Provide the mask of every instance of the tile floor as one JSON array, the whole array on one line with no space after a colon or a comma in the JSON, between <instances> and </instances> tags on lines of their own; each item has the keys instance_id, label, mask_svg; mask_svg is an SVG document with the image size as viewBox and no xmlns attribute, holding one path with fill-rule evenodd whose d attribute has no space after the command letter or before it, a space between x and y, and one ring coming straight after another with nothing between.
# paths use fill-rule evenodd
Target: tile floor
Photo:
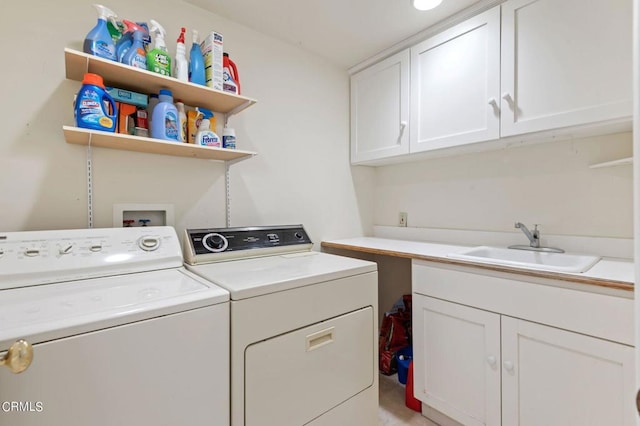
<instances>
[{"instance_id":1,"label":"tile floor","mask_svg":"<svg viewBox=\"0 0 640 426\"><path fill-rule=\"evenodd\" d=\"M408 425L431 426L438 426L424 417L421 414L406 407L405 402L405 386L398 382L397 375L387 376L379 374L379 426L395 426Z\"/></svg>"}]
</instances>

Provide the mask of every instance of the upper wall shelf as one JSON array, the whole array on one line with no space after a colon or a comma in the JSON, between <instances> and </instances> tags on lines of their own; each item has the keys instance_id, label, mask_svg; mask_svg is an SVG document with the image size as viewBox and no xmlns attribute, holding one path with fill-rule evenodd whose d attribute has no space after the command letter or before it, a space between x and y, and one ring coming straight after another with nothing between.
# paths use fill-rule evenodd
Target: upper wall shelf
<instances>
[{"instance_id":1,"label":"upper wall shelf","mask_svg":"<svg viewBox=\"0 0 640 426\"><path fill-rule=\"evenodd\" d=\"M212 147L205 147L192 144L180 143L116 133L91 130L68 126L62 126L67 143L122 150L157 154L222 161L231 161L235 162L253 157L257 153L253 152Z\"/></svg>"},{"instance_id":2,"label":"upper wall shelf","mask_svg":"<svg viewBox=\"0 0 640 426\"><path fill-rule=\"evenodd\" d=\"M617 166L626 165L630 165L634 162L632 157L627 157L629 158L625 158L617 160L590 165L589 168L595 169L596 168L612 167Z\"/></svg>"},{"instance_id":3,"label":"upper wall shelf","mask_svg":"<svg viewBox=\"0 0 640 426\"><path fill-rule=\"evenodd\" d=\"M251 106L257 102L253 99L216 90L189 82L183 82L171 77L167 77L153 72L137 69L130 66L66 48L65 55L66 77L71 80L82 81L85 73L89 72L101 75L106 85L144 93L158 93L160 89L168 89L172 91L174 99L181 99L186 105L203 107L219 113L228 114L235 114Z\"/></svg>"}]
</instances>

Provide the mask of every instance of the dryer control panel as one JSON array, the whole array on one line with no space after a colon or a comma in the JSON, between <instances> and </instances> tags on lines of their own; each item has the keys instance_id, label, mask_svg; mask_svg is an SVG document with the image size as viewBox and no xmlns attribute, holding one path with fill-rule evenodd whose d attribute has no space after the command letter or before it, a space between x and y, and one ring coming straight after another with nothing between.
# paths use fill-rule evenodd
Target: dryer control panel
<instances>
[{"instance_id":1,"label":"dryer control panel","mask_svg":"<svg viewBox=\"0 0 640 426\"><path fill-rule=\"evenodd\" d=\"M307 251L311 250L313 244L302 225L289 225L283 226L249 227L197 229L187 229L183 246L185 262L192 265L232 259L252 257Z\"/></svg>"}]
</instances>

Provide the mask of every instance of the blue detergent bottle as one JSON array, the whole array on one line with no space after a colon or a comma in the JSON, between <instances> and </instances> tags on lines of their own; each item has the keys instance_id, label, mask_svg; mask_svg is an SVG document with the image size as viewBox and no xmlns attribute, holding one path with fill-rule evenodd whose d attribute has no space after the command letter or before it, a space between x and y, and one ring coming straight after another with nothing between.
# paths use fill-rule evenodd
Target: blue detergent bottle
<instances>
[{"instance_id":1,"label":"blue detergent bottle","mask_svg":"<svg viewBox=\"0 0 640 426\"><path fill-rule=\"evenodd\" d=\"M170 90L162 89L159 92L159 102L153 109L151 129L151 134L152 138L177 142L181 142L179 127L180 124L178 112L173 102L172 92Z\"/></svg>"},{"instance_id":2,"label":"blue detergent bottle","mask_svg":"<svg viewBox=\"0 0 640 426\"><path fill-rule=\"evenodd\" d=\"M83 46L83 52L107 59L117 61L115 45L108 29L107 22L108 19L112 20L112 24L117 27L115 20L117 16L114 12L102 5L95 4L93 5L98 12L98 20L96 26L89 32L85 38Z\"/></svg>"},{"instance_id":3,"label":"blue detergent bottle","mask_svg":"<svg viewBox=\"0 0 640 426\"><path fill-rule=\"evenodd\" d=\"M190 52L189 69L188 73L189 81L193 83L202 85L206 85L205 74L205 67L204 60L200 46L198 42L198 31L193 29L193 43Z\"/></svg>"},{"instance_id":4,"label":"blue detergent bottle","mask_svg":"<svg viewBox=\"0 0 640 426\"><path fill-rule=\"evenodd\" d=\"M143 40L147 33L147 31L141 26L133 22L124 19L123 22L127 27L133 31L133 41L130 47L123 55L121 62L136 68L147 70L147 55L144 47Z\"/></svg>"},{"instance_id":5,"label":"blue detergent bottle","mask_svg":"<svg viewBox=\"0 0 640 426\"><path fill-rule=\"evenodd\" d=\"M75 118L77 127L110 132L114 132L116 127L116 104L113 98L106 92L102 77L96 74L86 73L83 79L81 88L77 95L75 105Z\"/></svg>"}]
</instances>

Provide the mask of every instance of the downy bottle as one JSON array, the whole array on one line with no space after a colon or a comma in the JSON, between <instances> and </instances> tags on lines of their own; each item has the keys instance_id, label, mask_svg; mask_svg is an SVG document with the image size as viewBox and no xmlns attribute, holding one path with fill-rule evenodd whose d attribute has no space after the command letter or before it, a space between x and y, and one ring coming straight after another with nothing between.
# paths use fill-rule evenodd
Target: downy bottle
<instances>
[{"instance_id":1,"label":"downy bottle","mask_svg":"<svg viewBox=\"0 0 640 426\"><path fill-rule=\"evenodd\" d=\"M179 128L179 114L173 103L173 98L171 90L161 89L159 93L159 103L153 108L153 112L151 126L151 137L158 139L179 142L180 133Z\"/></svg>"},{"instance_id":2,"label":"downy bottle","mask_svg":"<svg viewBox=\"0 0 640 426\"><path fill-rule=\"evenodd\" d=\"M92 5L95 7L98 13L98 18L96 26L89 32L85 38L83 45L83 52L103 58L117 61L115 45L107 26L107 20L111 20L113 25L117 27L115 20L117 16L115 13L106 7L98 4Z\"/></svg>"},{"instance_id":3,"label":"downy bottle","mask_svg":"<svg viewBox=\"0 0 640 426\"><path fill-rule=\"evenodd\" d=\"M151 25L150 31L154 36L155 44L155 48L147 53L147 64L150 71L166 76L171 76L171 58L169 54L164 40L166 33L163 27L155 20L151 19L150 21Z\"/></svg>"}]
</instances>

